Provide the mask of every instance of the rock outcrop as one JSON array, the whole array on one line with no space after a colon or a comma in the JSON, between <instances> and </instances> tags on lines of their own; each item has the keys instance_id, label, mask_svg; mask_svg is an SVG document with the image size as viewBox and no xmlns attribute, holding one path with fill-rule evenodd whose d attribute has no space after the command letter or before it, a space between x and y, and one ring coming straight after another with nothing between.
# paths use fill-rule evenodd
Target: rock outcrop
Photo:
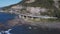
<instances>
[{"instance_id":1,"label":"rock outcrop","mask_svg":"<svg viewBox=\"0 0 60 34\"><path fill-rule=\"evenodd\" d=\"M8 11L11 11L12 10L12 11L16 11L16 12L23 13L23 14L29 13L29 14L36 15L37 14L37 15L47 15L47 16L54 16L54 17L58 17L58 15L60 12L59 11L60 11L60 9L59 9L59 4L60 4L59 2L59 0L56 1L56 0L22 0L21 2L18 3L10 6L6 7L3 8L3 10L8 12ZM56 4L57 4L57 5ZM57 9L58 8L58 9ZM59 13L58 12L59 12ZM52 13L52 14L51 14ZM57 13L58 13L58 14ZM57 15L57 16L56 16Z\"/></svg>"}]
</instances>

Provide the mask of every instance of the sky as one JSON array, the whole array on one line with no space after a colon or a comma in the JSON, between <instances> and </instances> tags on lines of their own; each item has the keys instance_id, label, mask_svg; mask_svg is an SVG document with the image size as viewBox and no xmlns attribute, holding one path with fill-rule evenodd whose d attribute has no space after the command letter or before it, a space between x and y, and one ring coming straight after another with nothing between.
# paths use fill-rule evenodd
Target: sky
<instances>
[{"instance_id":1,"label":"sky","mask_svg":"<svg viewBox=\"0 0 60 34\"><path fill-rule=\"evenodd\" d=\"M0 7L3 7L8 6L14 4L15 4L21 1L22 0L0 0Z\"/></svg>"}]
</instances>

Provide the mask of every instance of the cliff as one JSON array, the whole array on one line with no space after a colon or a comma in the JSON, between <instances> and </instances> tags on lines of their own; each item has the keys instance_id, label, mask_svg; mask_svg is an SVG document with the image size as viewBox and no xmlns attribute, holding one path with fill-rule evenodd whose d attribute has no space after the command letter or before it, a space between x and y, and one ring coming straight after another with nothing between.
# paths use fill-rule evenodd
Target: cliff
<instances>
[{"instance_id":1,"label":"cliff","mask_svg":"<svg viewBox=\"0 0 60 34\"><path fill-rule=\"evenodd\" d=\"M38 15L44 15L56 17L60 18L59 16L60 14L59 15L60 11L60 10L59 6L60 2L59 0L55 1L57 0L22 0L22 1L16 4L10 6L4 7L3 8L4 11L8 11L12 10L20 13L26 14L29 13L27 14Z\"/></svg>"}]
</instances>

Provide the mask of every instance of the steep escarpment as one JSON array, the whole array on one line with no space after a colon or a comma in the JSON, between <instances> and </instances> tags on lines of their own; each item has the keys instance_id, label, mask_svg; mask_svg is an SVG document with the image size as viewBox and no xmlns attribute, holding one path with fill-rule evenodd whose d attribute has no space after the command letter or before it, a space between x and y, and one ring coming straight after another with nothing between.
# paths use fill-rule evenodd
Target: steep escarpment
<instances>
[{"instance_id":1,"label":"steep escarpment","mask_svg":"<svg viewBox=\"0 0 60 34\"><path fill-rule=\"evenodd\" d=\"M3 8L3 10L8 11L12 11L10 10L15 11L23 14L27 14L38 15L43 15L46 16L44 15L56 17L60 18L59 14L60 16L60 10L59 6L60 2L59 0L55 1L57 0L22 0L22 1L16 4L6 7Z\"/></svg>"}]
</instances>

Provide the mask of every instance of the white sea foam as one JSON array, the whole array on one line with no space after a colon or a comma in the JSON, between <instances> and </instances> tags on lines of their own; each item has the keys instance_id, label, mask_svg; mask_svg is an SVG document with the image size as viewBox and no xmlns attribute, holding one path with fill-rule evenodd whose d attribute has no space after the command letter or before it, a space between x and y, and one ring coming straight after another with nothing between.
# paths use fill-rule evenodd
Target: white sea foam
<instances>
[{"instance_id":1,"label":"white sea foam","mask_svg":"<svg viewBox=\"0 0 60 34\"><path fill-rule=\"evenodd\" d=\"M0 34L4 33L8 34L12 34L9 32L13 29L9 29L6 31L1 31Z\"/></svg>"},{"instance_id":2,"label":"white sea foam","mask_svg":"<svg viewBox=\"0 0 60 34\"><path fill-rule=\"evenodd\" d=\"M1 31L0 34L2 34Z\"/></svg>"},{"instance_id":3,"label":"white sea foam","mask_svg":"<svg viewBox=\"0 0 60 34\"><path fill-rule=\"evenodd\" d=\"M8 30L4 32L7 34L12 34L9 32L13 29L8 29Z\"/></svg>"}]
</instances>

